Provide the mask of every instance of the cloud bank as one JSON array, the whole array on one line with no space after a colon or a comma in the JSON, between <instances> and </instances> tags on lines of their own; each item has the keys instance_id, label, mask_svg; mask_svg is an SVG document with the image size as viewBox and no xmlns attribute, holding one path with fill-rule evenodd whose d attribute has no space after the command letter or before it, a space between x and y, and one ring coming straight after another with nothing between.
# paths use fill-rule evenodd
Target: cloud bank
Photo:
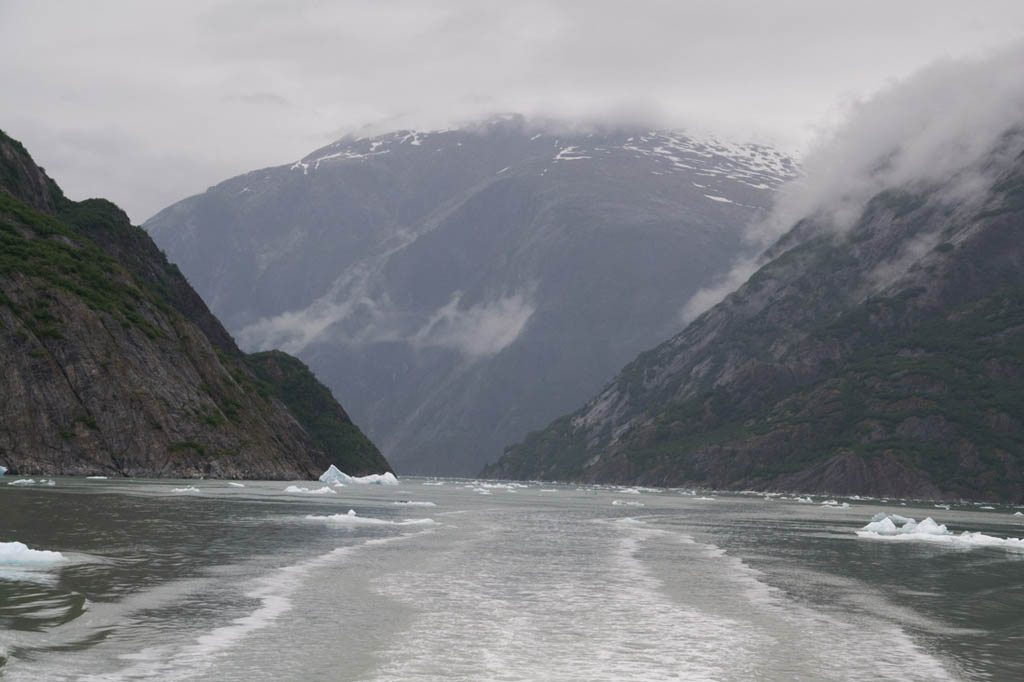
<instances>
[{"instance_id":1,"label":"cloud bank","mask_svg":"<svg viewBox=\"0 0 1024 682\"><path fill-rule=\"evenodd\" d=\"M898 188L912 191L942 184L953 199L963 200L983 193L1005 161L1021 150L1005 148L1008 131L1024 129L1024 44L1017 44L981 59L943 60L925 68L901 82L893 83L871 98L853 105L844 122L818 141L802 161L804 176L784 187L770 218L749 228L748 239L763 249L771 245L800 219L811 217L819 227L841 232L851 227L860 217L869 199L885 189ZM690 321L744 283L760 264L758 259L741 261L720 283L699 292L684 305L683 318Z\"/></svg>"},{"instance_id":2,"label":"cloud bank","mask_svg":"<svg viewBox=\"0 0 1024 682\"><path fill-rule=\"evenodd\" d=\"M904 76L939 57L970 55L1024 36L1024 4L1016 0L988 0L983 8L953 0L863 0L858 3L824 3L819 0L775 0L769 4L739 0L637 0L627 3L604 0L391 0L295 1L181 0L173 3L101 0L82 3L5 0L0 3L0 126L23 142L74 198L106 195L124 206L134 221L142 221L164 206L241 172L291 161L365 125L380 129L440 127L505 111L573 120L606 116L648 119L666 127L710 131L720 136L803 146L817 126L832 119L842 101L876 92L888 79Z\"/></svg>"}]
</instances>

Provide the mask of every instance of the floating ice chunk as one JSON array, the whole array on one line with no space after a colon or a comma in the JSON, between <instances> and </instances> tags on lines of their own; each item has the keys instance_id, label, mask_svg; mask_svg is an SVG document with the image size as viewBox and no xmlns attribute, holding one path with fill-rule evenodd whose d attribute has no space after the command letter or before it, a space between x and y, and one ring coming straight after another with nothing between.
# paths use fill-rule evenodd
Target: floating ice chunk
<instances>
[{"instance_id":1,"label":"floating ice chunk","mask_svg":"<svg viewBox=\"0 0 1024 682\"><path fill-rule=\"evenodd\" d=\"M890 519L897 524L905 524L908 522L914 522L914 519L897 514L889 514L885 512L878 512L872 517L871 521L874 522L880 521L886 518Z\"/></svg>"},{"instance_id":2,"label":"floating ice chunk","mask_svg":"<svg viewBox=\"0 0 1024 682\"><path fill-rule=\"evenodd\" d=\"M186 486L188 487L177 488L173 488L172 491L174 493L196 493L200 492L199 488L192 486Z\"/></svg>"},{"instance_id":3,"label":"floating ice chunk","mask_svg":"<svg viewBox=\"0 0 1024 682\"><path fill-rule=\"evenodd\" d=\"M1013 516L1017 517L1021 517L1024 516L1024 513L1017 511L1018 512L1014 512Z\"/></svg>"},{"instance_id":4,"label":"floating ice chunk","mask_svg":"<svg viewBox=\"0 0 1024 682\"><path fill-rule=\"evenodd\" d=\"M634 487L630 488L620 488L617 492L624 494L641 494L640 490Z\"/></svg>"},{"instance_id":5,"label":"floating ice chunk","mask_svg":"<svg viewBox=\"0 0 1024 682\"><path fill-rule=\"evenodd\" d=\"M60 552L44 550L31 550L24 544L20 542L0 542L0 565L9 566L20 566L48 564L63 561L64 557Z\"/></svg>"},{"instance_id":6,"label":"floating ice chunk","mask_svg":"<svg viewBox=\"0 0 1024 682\"><path fill-rule=\"evenodd\" d=\"M243 488L246 487L245 484L239 482L229 481L227 483L228 486L233 487Z\"/></svg>"},{"instance_id":7,"label":"floating ice chunk","mask_svg":"<svg viewBox=\"0 0 1024 682\"><path fill-rule=\"evenodd\" d=\"M421 485L426 486L441 486L445 485L443 481L426 481L421 484Z\"/></svg>"},{"instance_id":8,"label":"floating ice chunk","mask_svg":"<svg viewBox=\"0 0 1024 682\"><path fill-rule=\"evenodd\" d=\"M434 520L428 518L420 519L410 519L401 521L358 516L354 510L350 509L347 513L324 516L318 515L307 515L305 519L319 521L344 526L368 525L415 526L435 525Z\"/></svg>"},{"instance_id":9,"label":"floating ice chunk","mask_svg":"<svg viewBox=\"0 0 1024 682\"><path fill-rule=\"evenodd\" d=\"M821 503L822 506L838 506L838 502L833 499L829 499L831 500L826 500Z\"/></svg>"},{"instance_id":10,"label":"floating ice chunk","mask_svg":"<svg viewBox=\"0 0 1024 682\"><path fill-rule=\"evenodd\" d=\"M626 501L617 499L613 500L612 504L616 506L626 506L639 507L643 507L646 505L644 503L636 500L632 500Z\"/></svg>"},{"instance_id":11,"label":"floating ice chunk","mask_svg":"<svg viewBox=\"0 0 1024 682\"><path fill-rule=\"evenodd\" d=\"M911 519L900 517L904 522L898 528L894 520L894 515L886 515L883 519L873 521L857 531L857 535L863 538L883 540L920 541L970 547L979 546L998 547L1015 550L1024 550L1024 539L1014 538L1000 538L977 532L964 531L958 535L950 531L944 524L940 524L929 517L918 523Z\"/></svg>"},{"instance_id":12,"label":"floating ice chunk","mask_svg":"<svg viewBox=\"0 0 1024 682\"><path fill-rule=\"evenodd\" d=\"M100 476L96 475L98 476L87 476L86 479L89 480L106 480L109 478L106 476Z\"/></svg>"},{"instance_id":13,"label":"floating ice chunk","mask_svg":"<svg viewBox=\"0 0 1024 682\"><path fill-rule=\"evenodd\" d=\"M284 490L285 493L298 494L311 494L315 495L332 494L336 494L336 491L328 486L324 486L317 489L312 489L293 485L289 485Z\"/></svg>"},{"instance_id":14,"label":"floating ice chunk","mask_svg":"<svg viewBox=\"0 0 1024 682\"><path fill-rule=\"evenodd\" d=\"M556 493L559 491L556 489L540 489L539 492L547 492Z\"/></svg>"},{"instance_id":15,"label":"floating ice chunk","mask_svg":"<svg viewBox=\"0 0 1024 682\"><path fill-rule=\"evenodd\" d=\"M3 476L7 471L7 467L0 465L0 476Z\"/></svg>"},{"instance_id":16,"label":"floating ice chunk","mask_svg":"<svg viewBox=\"0 0 1024 682\"><path fill-rule=\"evenodd\" d=\"M796 502L804 504L812 504L815 502L809 497L797 497L795 498L794 498Z\"/></svg>"},{"instance_id":17,"label":"floating ice chunk","mask_svg":"<svg viewBox=\"0 0 1024 682\"><path fill-rule=\"evenodd\" d=\"M702 497L698 497L694 498L697 500L706 501L714 501L715 499L714 497L700 496Z\"/></svg>"},{"instance_id":18,"label":"floating ice chunk","mask_svg":"<svg viewBox=\"0 0 1024 682\"><path fill-rule=\"evenodd\" d=\"M29 486L33 485L48 486L55 486L56 482L51 479L41 479L37 480L29 478L30 479L18 479L8 483L9 486Z\"/></svg>"},{"instance_id":19,"label":"floating ice chunk","mask_svg":"<svg viewBox=\"0 0 1024 682\"><path fill-rule=\"evenodd\" d=\"M950 505L946 504L934 504L932 507L946 510L950 510Z\"/></svg>"},{"instance_id":20,"label":"floating ice chunk","mask_svg":"<svg viewBox=\"0 0 1024 682\"><path fill-rule=\"evenodd\" d=\"M394 505L410 506L425 507L435 507L436 505L434 502L426 501L399 500L391 503Z\"/></svg>"},{"instance_id":21,"label":"floating ice chunk","mask_svg":"<svg viewBox=\"0 0 1024 682\"><path fill-rule=\"evenodd\" d=\"M979 509L986 510L993 510L996 508L995 507L987 505L983 506L980 506Z\"/></svg>"},{"instance_id":22,"label":"floating ice chunk","mask_svg":"<svg viewBox=\"0 0 1024 682\"><path fill-rule=\"evenodd\" d=\"M365 484L392 485L397 485L398 481L394 474L390 472L386 472L383 474L372 474L364 476L350 476L339 470L333 463L319 478L320 482L331 483L339 483L346 484L350 483Z\"/></svg>"}]
</instances>

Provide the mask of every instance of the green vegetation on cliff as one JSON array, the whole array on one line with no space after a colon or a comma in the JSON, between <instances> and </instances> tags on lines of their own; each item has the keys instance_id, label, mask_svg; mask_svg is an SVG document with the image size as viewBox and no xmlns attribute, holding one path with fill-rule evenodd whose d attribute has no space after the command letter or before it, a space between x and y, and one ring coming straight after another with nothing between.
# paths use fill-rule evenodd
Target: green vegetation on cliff
<instances>
[{"instance_id":1,"label":"green vegetation on cliff","mask_svg":"<svg viewBox=\"0 0 1024 682\"><path fill-rule=\"evenodd\" d=\"M181 274L140 227L134 226L116 205L98 198L73 203L32 161L23 146L0 132L0 461L14 474L105 474L143 476L215 476L261 478L311 478L333 464L349 472L372 473L390 470L389 465L304 365L282 353L272 353L274 365L286 369L268 372L267 358L247 359Z\"/></svg>"}]
</instances>

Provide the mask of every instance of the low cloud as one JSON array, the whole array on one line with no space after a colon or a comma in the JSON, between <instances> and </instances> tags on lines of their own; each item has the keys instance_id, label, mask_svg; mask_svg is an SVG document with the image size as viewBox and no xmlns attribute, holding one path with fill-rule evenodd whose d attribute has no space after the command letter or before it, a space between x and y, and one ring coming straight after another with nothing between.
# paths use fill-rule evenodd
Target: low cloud
<instances>
[{"instance_id":1,"label":"low cloud","mask_svg":"<svg viewBox=\"0 0 1024 682\"><path fill-rule=\"evenodd\" d=\"M385 297L374 299L366 294L366 287L360 284L347 297L336 292L324 297L302 310L285 312L250 324L236 334L242 348L253 350L279 348L295 355L314 342L327 340L351 346L358 346L386 342L404 342L416 349L443 348L454 350L471 359L493 356L512 344L523 332L536 309L528 292L521 292L465 307L461 306L463 292L455 292L448 303L426 316L398 309Z\"/></svg>"},{"instance_id":2,"label":"low cloud","mask_svg":"<svg viewBox=\"0 0 1024 682\"><path fill-rule=\"evenodd\" d=\"M429 321L411 337L410 342L416 347L441 347L456 350L472 358L492 356L513 343L523 331L535 311L535 307L523 294L519 293L486 303L477 304L463 310L459 306L462 294L457 291L448 304L436 311Z\"/></svg>"},{"instance_id":3,"label":"low cloud","mask_svg":"<svg viewBox=\"0 0 1024 682\"><path fill-rule=\"evenodd\" d=\"M1024 80L1020 76L1020 65L1024 63L1024 43L977 60L943 60L851 107L844 122L827 135L822 136L802 161L803 176L782 188L779 199L769 218L750 227L746 238L763 251L803 218L813 218L817 227L840 233L855 225L869 200L884 189L901 189L912 192L942 185L948 199L963 201L983 194L998 172L1021 150L1007 147L1008 133L1024 128ZM684 305L683 318L690 321L744 283L756 269L756 261L743 260L716 284L699 292Z\"/></svg>"}]
</instances>

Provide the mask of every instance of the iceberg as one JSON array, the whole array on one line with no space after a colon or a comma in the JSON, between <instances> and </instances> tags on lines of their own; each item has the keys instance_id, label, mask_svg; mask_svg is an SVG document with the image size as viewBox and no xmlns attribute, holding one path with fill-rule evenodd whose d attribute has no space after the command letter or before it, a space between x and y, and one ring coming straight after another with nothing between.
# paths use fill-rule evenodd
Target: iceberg
<instances>
[{"instance_id":1,"label":"iceberg","mask_svg":"<svg viewBox=\"0 0 1024 682\"><path fill-rule=\"evenodd\" d=\"M56 484L55 480L41 479L37 480L31 479L18 479L10 482L6 485L13 486L27 486L36 485L55 486Z\"/></svg>"},{"instance_id":2,"label":"iceberg","mask_svg":"<svg viewBox=\"0 0 1024 682\"><path fill-rule=\"evenodd\" d=\"M192 486L186 486L188 487L177 488L173 488L171 492L181 494L188 493L196 493L200 492L199 488Z\"/></svg>"},{"instance_id":3,"label":"iceberg","mask_svg":"<svg viewBox=\"0 0 1024 682\"><path fill-rule=\"evenodd\" d=\"M354 510L350 509L346 514L336 514L327 516L313 515L307 515L305 519L326 522L333 524L345 526L368 525L419 526L434 525L435 523L433 519L426 518L422 519L413 519L398 521L358 516Z\"/></svg>"},{"instance_id":4,"label":"iceberg","mask_svg":"<svg viewBox=\"0 0 1024 682\"><path fill-rule=\"evenodd\" d=\"M392 502L392 505L412 506L425 507L434 507L437 505L433 502L427 501L400 500Z\"/></svg>"},{"instance_id":5,"label":"iceberg","mask_svg":"<svg viewBox=\"0 0 1024 682\"><path fill-rule=\"evenodd\" d=\"M2 476L6 473L7 469L5 466L0 465L0 476Z\"/></svg>"},{"instance_id":6,"label":"iceberg","mask_svg":"<svg viewBox=\"0 0 1024 682\"><path fill-rule=\"evenodd\" d=\"M1024 550L1024 539L1014 538L1001 538L977 532L963 531L958 535L949 530L944 524L940 524L929 517L919 523L911 518L889 515L879 518L883 514L876 514L872 521L856 532L859 537L868 539L898 541L919 541L946 544L961 547L987 546L1018 550Z\"/></svg>"},{"instance_id":7,"label":"iceberg","mask_svg":"<svg viewBox=\"0 0 1024 682\"><path fill-rule=\"evenodd\" d=\"M97 475L95 476L87 476L86 479L89 480L106 480L109 478L106 476Z\"/></svg>"},{"instance_id":8,"label":"iceberg","mask_svg":"<svg viewBox=\"0 0 1024 682\"><path fill-rule=\"evenodd\" d=\"M646 505L644 503L639 501L633 500L627 501L616 499L611 502L615 506L626 506L643 507Z\"/></svg>"},{"instance_id":9,"label":"iceberg","mask_svg":"<svg viewBox=\"0 0 1024 682\"><path fill-rule=\"evenodd\" d=\"M227 484L228 486L233 487L243 488L246 487L245 484L237 482L232 481L228 481Z\"/></svg>"},{"instance_id":10,"label":"iceberg","mask_svg":"<svg viewBox=\"0 0 1024 682\"><path fill-rule=\"evenodd\" d=\"M398 485L398 478L391 472L386 472L383 474L372 474L364 476L350 476L339 470L333 463L319 478L320 482L339 484L337 483L345 484L352 483L361 484Z\"/></svg>"},{"instance_id":11,"label":"iceberg","mask_svg":"<svg viewBox=\"0 0 1024 682\"><path fill-rule=\"evenodd\" d=\"M0 542L0 565L8 566L12 565L17 566L38 565L59 562L64 560L63 555L59 552L44 550L33 550L20 542Z\"/></svg>"},{"instance_id":12,"label":"iceberg","mask_svg":"<svg viewBox=\"0 0 1024 682\"><path fill-rule=\"evenodd\" d=\"M284 489L285 493L311 494L315 495L332 494L336 494L336 491L328 486L324 486L317 489L311 489L294 485L290 485Z\"/></svg>"}]
</instances>

